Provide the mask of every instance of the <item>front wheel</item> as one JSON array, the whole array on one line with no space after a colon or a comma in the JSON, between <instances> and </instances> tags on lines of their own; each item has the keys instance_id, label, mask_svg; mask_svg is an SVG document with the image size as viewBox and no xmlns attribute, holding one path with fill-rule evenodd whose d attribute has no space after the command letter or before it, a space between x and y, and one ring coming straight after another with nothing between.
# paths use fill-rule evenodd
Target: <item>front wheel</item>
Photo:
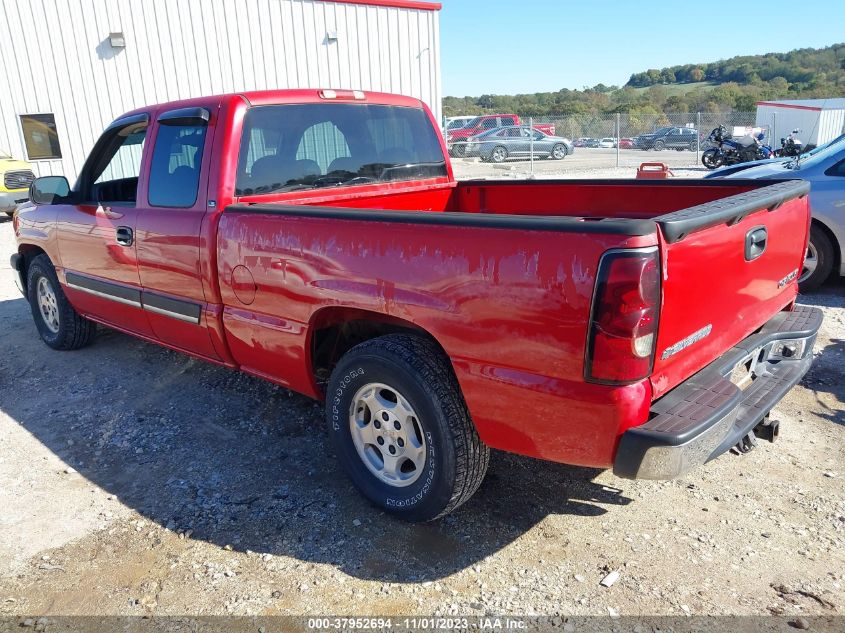
<instances>
[{"instance_id":1,"label":"front wheel","mask_svg":"<svg viewBox=\"0 0 845 633\"><path fill-rule=\"evenodd\" d=\"M829 276L833 270L834 254L834 248L829 237L819 226L813 225L811 228L809 244L799 279L799 289L803 294L817 289Z\"/></svg>"},{"instance_id":2,"label":"front wheel","mask_svg":"<svg viewBox=\"0 0 845 633\"><path fill-rule=\"evenodd\" d=\"M662 140L656 140L653 145L653 149L656 151L662 151L665 147L665 142Z\"/></svg>"},{"instance_id":3,"label":"front wheel","mask_svg":"<svg viewBox=\"0 0 845 633\"><path fill-rule=\"evenodd\" d=\"M429 521L448 514L470 498L483 480L489 461L489 450L481 441L471 420L450 364L434 344L420 337L396 334L372 339L356 346L343 357L332 373L327 393L326 413L331 439L340 462L355 485L369 500L384 510L411 521Z\"/></svg>"},{"instance_id":4,"label":"front wheel","mask_svg":"<svg viewBox=\"0 0 845 633\"><path fill-rule=\"evenodd\" d=\"M721 166L724 161L718 149L712 148L702 152L702 164L708 169L712 170Z\"/></svg>"},{"instance_id":5,"label":"front wheel","mask_svg":"<svg viewBox=\"0 0 845 633\"><path fill-rule=\"evenodd\" d=\"M78 314L68 301L60 285L53 265L48 257L42 254L34 258L29 265L27 276L27 296L35 323L42 340L53 349L62 350L74 350L86 346L93 340L96 333L96 324Z\"/></svg>"},{"instance_id":6,"label":"front wheel","mask_svg":"<svg viewBox=\"0 0 845 633\"><path fill-rule=\"evenodd\" d=\"M566 157L568 153L565 145L561 144L557 144L552 148L551 156L556 160L561 160Z\"/></svg>"}]
</instances>

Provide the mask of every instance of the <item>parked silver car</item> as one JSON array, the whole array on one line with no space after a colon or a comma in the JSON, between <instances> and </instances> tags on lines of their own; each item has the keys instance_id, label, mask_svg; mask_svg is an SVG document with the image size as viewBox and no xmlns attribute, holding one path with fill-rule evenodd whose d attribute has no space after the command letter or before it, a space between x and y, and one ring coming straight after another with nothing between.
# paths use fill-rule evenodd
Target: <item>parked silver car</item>
<instances>
[{"instance_id":1,"label":"parked silver car","mask_svg":"<svg viewBox=\"0 0 845 633\"><path fill-rule=\"evenodd\" d=\"M842 257L845 244L845 137L840 137L828 145L796 158L786 160L782 159L736 171L727 169L723 177L731 179L773 179L800 178L811 182L810 203L813 218L807 255L799 282L802 292L810 291L822 284L834 271L840 275L845 275L845 262ZM720 177L720 170L709 176L715 178Z\"/></svg>"},{"instance_id":2,"label":"parked silver car","mask_svg":"<svg viewBox=\"0 0 845 633\"><path fill-rule=\"evenodd\" d=\"M479 156L482 161L500 163L510 159L529 159L531 155L532 141L531 137L533 134L533 152L534 158L547 158L561 160L574 151L574 144L567 138L548 135L538 129L527 126L507 126L492 129L469 139L466 148L465 156Z\"/></svg>"}]
</instances>

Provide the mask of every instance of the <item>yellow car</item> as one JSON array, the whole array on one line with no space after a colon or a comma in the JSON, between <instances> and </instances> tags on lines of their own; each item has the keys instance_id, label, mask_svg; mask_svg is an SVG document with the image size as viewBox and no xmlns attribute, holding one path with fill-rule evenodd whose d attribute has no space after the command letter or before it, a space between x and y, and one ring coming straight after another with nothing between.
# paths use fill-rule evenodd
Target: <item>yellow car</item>
<instances>
[{"instance_id":1,"label":"yellow car","mask_svg":"<svg viewBox=\"0 0 845 633\"><path fill-rule=\"evenodd\" d=\"M30 164L24 161L17 160L7 155L0 150L0 211L12 216L17 208L29 199L29 187L35 177Z\"/></svg>"}]
</instances>

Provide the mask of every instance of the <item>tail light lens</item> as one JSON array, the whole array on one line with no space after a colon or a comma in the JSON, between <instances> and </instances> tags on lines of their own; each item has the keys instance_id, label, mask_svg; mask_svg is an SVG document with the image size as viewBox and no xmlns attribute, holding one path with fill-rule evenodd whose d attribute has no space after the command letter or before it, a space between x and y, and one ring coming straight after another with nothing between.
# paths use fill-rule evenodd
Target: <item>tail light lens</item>
<instances>
[{"instance_id":1,"label":"tail light lens","mask_svg":"<svg viewBox=\"0 0 845 633\"><path fill-rule=\"evenodd\" d=\"M609 384L623 384L635 382L649 376L653 367L660 302L660 280L657 248L610 251L601 258L591 312L585 363L585 377L588 381Z\"/></svg>"}]
</instances>

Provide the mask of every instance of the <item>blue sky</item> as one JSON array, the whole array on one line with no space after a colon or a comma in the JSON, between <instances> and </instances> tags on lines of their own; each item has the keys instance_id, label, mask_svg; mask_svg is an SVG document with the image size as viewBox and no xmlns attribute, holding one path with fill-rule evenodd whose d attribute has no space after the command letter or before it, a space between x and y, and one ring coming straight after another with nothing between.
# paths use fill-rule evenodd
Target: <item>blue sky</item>
<instances>
[{"instance_id":1,"label":"blue sky","mask_svg":"<svg viewBox=\"0 0 845 633\"><path fill-rule=\"evenodd\" d=\"M441 32L443 91L446 96L477 96L484 93L503 94L539 92L604 84L624 84L633 72L685 63L709 62L737 55L782 52L801 47L819 47L845 41L845 0L766 0L653 1L566 0L444 0L440 18Z\"/></svg>"}]
</instances>

